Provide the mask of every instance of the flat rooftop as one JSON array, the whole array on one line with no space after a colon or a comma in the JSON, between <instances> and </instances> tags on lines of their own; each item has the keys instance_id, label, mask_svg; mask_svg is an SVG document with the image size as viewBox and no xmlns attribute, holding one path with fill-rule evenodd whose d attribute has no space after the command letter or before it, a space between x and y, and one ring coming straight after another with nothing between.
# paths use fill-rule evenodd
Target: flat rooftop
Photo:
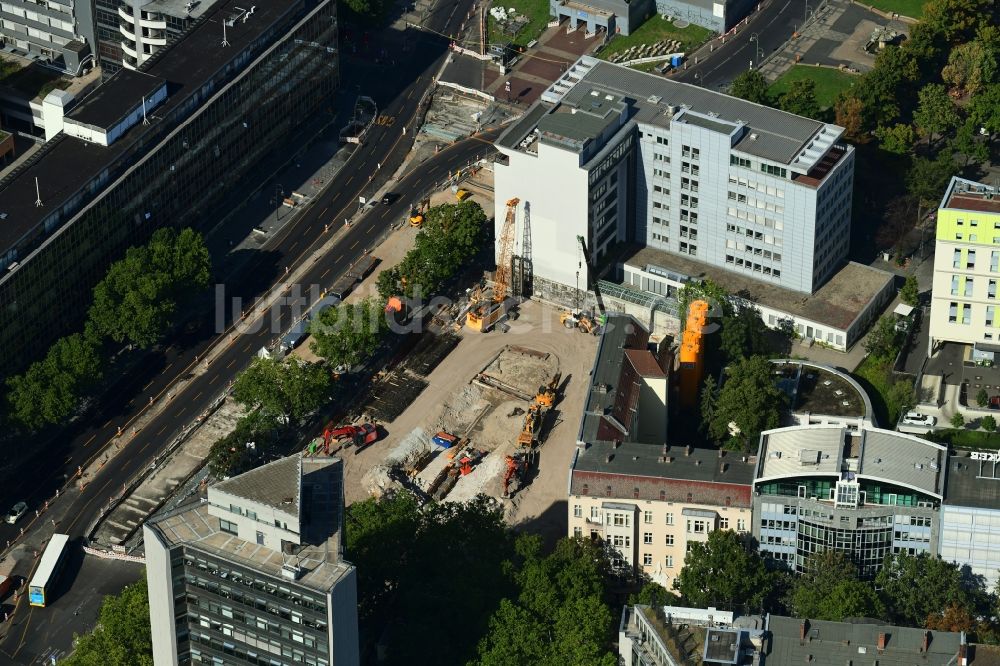
<instances>
[{"instance_id":1,"label":"flat rooftop","mask_svg":"<svg viewBox=\"0 0 1000 666\"><path fill-rule=\"evenodd\" d=\"M940 205L941 209L959 210L975 212L1000 213L1000 188L957 177L953 177Z\"/></svg>"},{"instance_id":2,"label":"flat rooftop","mask_svg":"<svg viewBox=\"0 0 1000 666\"><path fill-rule=\"evenodd\" d=\"M768 629L771 635L769 649L765 663L786 664L811 664L817 666L843 666L847 664L878 664L882 666L913 666L920 663L929 666L944 666L958 663L957 656L964 641L961 633L932 631L916 628L879 624L835 622L770 615L768 619ZM807 640L800 640L802 622L806 622ZM879 636L884 636L884 649L878 650ZM928 649L922 652L924 637L928 638Z\"/></svg>"},{"instance_id":3,"label":"flat rooftop","mask_svg":"<svg viewBox=\"0 0 1000 666\"><path fill-rule=\"evenodd\" d=\"M85 124L107 129L115 125L134 109L140 107L144 98L148 98L165 83L164 78L124 68L119 73L89 94L65 116L70 119ZM153 107L148 105L148 113L153 114Z\"/></svg>"},{"instance_id":4,"label":"flat rooftop","mask_svg":"<svg viewBox=\"0 0 1000 666\"><path fill-rule=\"evenodd\" d=\"M222 21L239 13L236 8L245 4L239 0L219 0L185 36L160 51L143 65L143 73L168 81L168 97L149 118L149 125L137 124L110 146L105 147L62 134L47 143L26 162L0 181L0 212L8 216L0 224L0 256L21 241L38 233L41 222L76 196L97 175L107 170L114 176L118 175L117 163L129 152L136 152L128 162L133 162L150 153L155 147L141 145L148 135L161 132L163 120L202 88L205 83L254 43L284 15L303 5L301 0L274 0L258 5L253 15L245 22L239 21L227 30L228 48L221 47ZM36 207L35 178L38 178L43 207ZM123 69L102 86L110 86L120 76L130 77L128 70Z\"/></svg>"},{"instance_id":5,"label":"flat rooftop","mask_svg":"<svg viewBox=\"0 0 1000 666\"><path fill-rule=\"evenodd\" d=\"M779 387L789 396L792 413L831 416L843 418L862 418L870 420L872 408L868 397L863 390L854 380L835 369L793 360L778 362L773 361L775 377Z\"/></svg>"},{"instance_id":6,"label":"flat rooftop","mask_svg":"<svg viewBox=\"0 0 1000 666\"><path fill-rule=\"evenodd\" d=\"M826 476L841 478L843 474L852 474L859 479L872 479L907 487L940 499L943 495L947 447L904 433L874 428L862 428L860 432L834 425L805 425L776 429L762 433L757 482L786 478ZM849 459L857 462L849 465Z\"/></svg>"},{"instance_id":7,"label":"flat rooftop","mask_svg":"<svg viewBox=\"0 0 1000 666\"><path fill-rule=\"evenodd\" d=\"M152 0L154 1L140 7L141 10L146 12L167 15L182 19L186 18L193 19L197 19L205 13L215 4L216 0Z\"/></svg>"},{"instance_id":8,"label":"flat rooftop","mask_svg":"<svg viewBox=\"0 0 1000 666\"><path fill-rule=\"evenodd\" d=\"M730 293L746 294L748 299L794 316L829 325L839 330L847 330L875 297L894 279L893 275L885 271L853 262L847 263L813 294L806 294L763 282L742 274L712 266L652 247L635 246L634 250L623 252L621 261L639 269L651 264L691 278L710 279Z\"/></svg>"},{"instance_id":9,"label":"flat rooftop","mask_svg":"<svg viewBox=\"0 0 1000 666\"><path fill-rule=\"evenodd\" d=\"M185 545L271 576L280 578L286 560L293 559L304 573L294 583L324 594L353 567L341 558L341 538L340 519L342 501L311 504L308 508L309 522L301 527L302 546L295 549L294 559L275 549L242 539L220 529L220 519L209 514L209 502L200 500L151 523L169 546ZM338 458L311 458L302 456L302 481L309 482L309 473L331 465L343 465ZM335 493L342 498L342 489L337 488ZM277 492L291 492L286 487Z\"/></svg>"},{"instance_id":10,"label":"flat rooftop","mask_svg":"<svg viewBox=\"0 0 1000 666\"><path fill-rule=\"evenodd\" d=\"M953 455L948 458L948 472L944 503L948 505L995 509L1000 506L1000 463L973 459L967 455Z\"/></svg>"},{"instance_id":11,"label":"flat rooftop","mask_svg":"<svg viewBox=\"0 0 1000 666\"><path fill-rule=\"evenodd\" d=\"M843 129L689 84L642 72L584 55L544 93L538 107L548 111L557 107L557 102L574 104L577 100L571 96L580 92L574 89L597 90L626 99L635 110L634 117L637 121L669 127L675 114L684 109L721 121L695 120L695 116L688 115L686 121L727 133L736 125L745 125L749 130L738 141L733 150L806 170L843 134ZM496 141L502 147L513 148L533 129L522 123L516 123Z\"/></svg>"}]
</instances>

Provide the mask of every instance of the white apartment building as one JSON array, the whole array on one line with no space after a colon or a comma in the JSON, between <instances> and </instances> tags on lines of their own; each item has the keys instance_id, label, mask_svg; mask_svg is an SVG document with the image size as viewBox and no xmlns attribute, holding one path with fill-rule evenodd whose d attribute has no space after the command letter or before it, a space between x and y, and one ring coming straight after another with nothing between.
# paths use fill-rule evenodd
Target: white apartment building
<instances>
[{"instance_id":1,"label":"white apartment building","mask_svg":"<svg viewBox=\"0 0 1000 666\"><path fill-rule=\"evenodd\" d=\"M596 259L602 258L612 243L632 242L800 293L811 294L834 275L848 253L855 150L842 141L843 129L722 94L583 56L543 93L541 100L495 142L503 157L496 167L497 226L502 225L504 202L515 197L530 205L530 225L535 283L585 289L587 276L576 237L584 237Z\"/></svg>"},{"instance_id":2,"label":"white apartment building","mask_svg":"<svg viewBox=\"0 0 1000 666\"><path fill-rule=\"evenodd\" d=\"M993 347L1000 344L1000 320L998 316L998 284L1000 280L1000 192L998 188L955 177L950 183L939 206L937 220L928 355L944 342L968 344L986 351L992 361Z\"/></svg>"}]
</instances>

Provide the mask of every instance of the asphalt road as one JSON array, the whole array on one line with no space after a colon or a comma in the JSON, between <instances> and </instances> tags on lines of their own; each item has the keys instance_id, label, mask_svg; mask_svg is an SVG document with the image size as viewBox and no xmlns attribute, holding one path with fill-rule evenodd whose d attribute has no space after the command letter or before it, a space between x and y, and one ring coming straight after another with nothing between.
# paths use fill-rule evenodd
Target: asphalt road
<instances>
[{"instance_id":1,"label":"asphalt road","mask_svg":"<svg viewBox=\"0 0 1000 666\"><path fill-rule=\"evenodd\" d=\"M681 70L673 79L715 90L726 87L738 75L749 68L751 61L757 66L761 59L774 52L791 37L793 33L803 25L807 11L811 12L820 5L819 0L767 0L761 4L761 10L751 16L749 24L737 26L736 35L727 36L724 44L714 39L715 49L711 54L701 50L697 55L702 59L697 65L689 60L687 69Z\"/></svg>"},{"instance_id":2,"label":"asphalt road","mask_svg":"<svg viewBox=\"0 0 1000 666\"><path fill-rule=\"evenodd\" d=\"M294 268L326 240L325 224L336 230L357 207L359 193L372 194L371 178L393 173L401 165L413 138L412 128L405 136L402 129L414 118L421 96L430 86L446 55L447 41L426 32L388 30L359 41L357 52L344 49L341 89L352 96L356 91L373 97L388 122L375 125L341 171L311 205L283 228L278 239L252 259L243 279L226 285L227 296L239 296L247 305L284 277L286 267ZM27 499L32 510L63 484L63 476L95 459L113 442L121 425L130 436L129 423L148 407L151 397L159 401L176 380L189 374L195 363L219 338L215 331L216 313L207 308L200 326L181 335L162 353L151 354L142 366L122 379L105 405L94 410L90 418L72 428L71 434L21 475L22 483L3 488L4 509L18 499ZM81 536L101 509L137 471L145 467L185 424L194 419L262 346L275 337L269 325L240 336L212 364L208 372L194 378L183 393L177 395L134 437L124 437L124 448L82 492L71 508L72 519L58 527L72 536ZM312 266L301 283L327 285L348 268L362 248L371 246L384 229L407 213L410 201L431 183L442 181L456 168L485 155L490 149L489 134L453 145L425 163L411 168L391 189L402 194L393 205L375 207L343 234L335 249ZM443 33L456 32L472 1L462 0L428 16L428 27ZM268 313L266 321L277 319L286 327L291 321L292 308L286 306L276 313ZM0 525L0 543L15 536L20 526Z\"/></svg>"}]
</instances>

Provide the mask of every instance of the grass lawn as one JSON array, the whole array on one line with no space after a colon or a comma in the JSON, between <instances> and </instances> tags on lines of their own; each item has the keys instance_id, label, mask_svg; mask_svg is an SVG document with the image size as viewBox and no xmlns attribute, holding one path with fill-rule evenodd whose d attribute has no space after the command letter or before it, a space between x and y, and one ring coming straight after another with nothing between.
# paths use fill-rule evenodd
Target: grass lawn
<instances>
[{"instance_id":1,"label":"grass lawn","mask_svg":"<svg viewBox=\"0 0 1000 666\"><path fill-rule=\"evenodd\" d=\"M613 55L634 46L654 43L664 40L680 40L682 51L689 52L709 39L715 33L705 28L692 24L682 29L677 28L669 21L659 15L654 15L628 36L620 35L615 35L604 49L598 54L600 58L607 60Z\"/></svg>"},{"instance_id":2,"label":"grass lawn","mask_svg":"<svg viewBox=\"0 0 1000 666\"><path fill-rule=\"evenodd\" d=\"M814 81L816 86L816 98L820 108L828 108L832 106L837 96L840 92L849 88L857 80L857 76L839 71L835 69L805 65L794 65L791 69L781 76L769 87L768 91L772 99L778 99L780 95L786 93L793 82L809 79Z\"/></svg>"},{"instance_id":3,"label":"grass lawn","mask_svg":"<svg viewBox=\"0 0 1000 666\"><path fill-rule=\"evenodd\" d=\"M945 443L957 448L978 449L1000 449L1000 433L988 433L983 431L958 429L949 429L941 431L936 431L928 434L927 439L941 443Z\"/></svg>"},{"instance_id":4,"label":"grass lawn","mask_svg":"<svg viewBox=\"0 0 1000 666\"><path fill-rule=\"evenodd\" d=\"M922 18L923 7L927 0L863 0L862 4L872 6L885 12L896 13L916 19Z\"/></svg>"},{"instance_id":5,"label":"grass lawn","mask_svg":"<svg viewBox=\"0 0 1000 666\"><path fill-rule=\"evenodd\" d=\"M33 64L22 68L9 69L5 67L0 75L0 84L16 89L30 99L37 97L43 97L56 88L65 89L69 86L69 82L61 77L59 73Z\"/></svg>"},{"instance_id":6,"label":"grass lawn","mask_svg":"<svg viewBox=\"0 0 1000 666\"><path fill-rule=\"evenodd\" d=\"M503 33L499 23L492 15L488 15L488 36L490 44L496 44L511 40L515 45L524 47L531 41L537 39L544 31L550 19L548 0L505 0L496 6L506 9L513 8L521 15L526 16L530 20L515 37Z\"/></svg>"}]
</instances>

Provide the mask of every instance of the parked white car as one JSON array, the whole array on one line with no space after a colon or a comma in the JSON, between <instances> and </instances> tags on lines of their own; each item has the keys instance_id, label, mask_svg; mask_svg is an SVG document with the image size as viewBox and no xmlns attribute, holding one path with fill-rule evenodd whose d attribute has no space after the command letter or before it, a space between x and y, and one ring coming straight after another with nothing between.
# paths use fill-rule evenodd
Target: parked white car
<instances>
[{"instance_id":1,"label":"parked white car","mask_svg":"<svg viewBox=\"0 0 1000 666\"><path fill-rule=\"evenodd\" d=\"M22 501L15 504L5 517L5 521L9 524L15 524L27 511L28 507L26 503Z\"/></svg>"},{"instance_id":2,"label":"parked white car","mask_svg":"<svg viewBox=\"0 0 1000 666\"><path fill-rule=\"evenodd\" d=\"M921 414L917 412L912 411L907 413L903 416L902 423L906 425L934 427L936 424L937 420L935 416Z\"/></svg>"}]
</instances>

